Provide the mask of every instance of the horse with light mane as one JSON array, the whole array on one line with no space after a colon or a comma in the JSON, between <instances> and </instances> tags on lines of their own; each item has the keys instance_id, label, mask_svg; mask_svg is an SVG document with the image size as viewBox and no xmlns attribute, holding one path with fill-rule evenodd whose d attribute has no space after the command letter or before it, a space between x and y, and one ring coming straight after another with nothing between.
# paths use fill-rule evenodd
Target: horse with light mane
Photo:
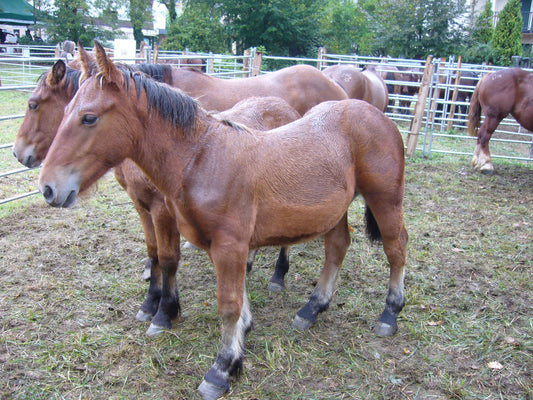
<instances>
[{"instance_id":1,"label":"horse with light mane","mask_svg":"<svg viewBox=\"0 0 533 400\"><path fill-rule=\"evenodd\" d=\"M366 202L366 219L371 237L381 238L390 267L389 288L384 310L373 331L380 335L392 335L397 329L397 317L404 305L404 270L408 237L403 220L404 174L404 144L397 126L377 108L359 99L320 103L299 120L267 132L237 129L210 116L194 99L182 92L115 65L106 55L100 44L95 44L98 74L87 78L67 107L56 137L40 172L39 187L46 201L54 207L69 207L111 167L120 164L126 157L134 160L164 195L183 235L196 246L206 250L215 268L217 284L217 304L222 323L222 338L218 356L197 390L205 400L218 399L229 391L230 378L242 371L245 335L252 327L252 317L245 289L246 265L249 250L264 246L287 245L324 236L325 262L319 280L308 302L298 313L294 321L295 328L306 329L314 323L319 313L327 309L333 295L339 270L350 243L347 208L359 193Z\"/></svg>"}]
</instances>

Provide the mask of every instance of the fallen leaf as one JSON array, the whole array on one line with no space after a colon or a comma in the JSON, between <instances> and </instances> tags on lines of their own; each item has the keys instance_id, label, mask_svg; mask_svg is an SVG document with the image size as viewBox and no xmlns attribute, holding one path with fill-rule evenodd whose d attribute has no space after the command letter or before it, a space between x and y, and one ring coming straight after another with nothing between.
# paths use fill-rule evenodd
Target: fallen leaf
<instances>
[{"instance_id":1,"label":"fallen leaf","mask_svg":"<svg viewBox=\"0 0 533 400\"><path fill-rule=\"evenodd\" d=\"M496 361L492 361L494 362L490 362L487 364L490 369L494 369L498 370L503 369L503 365L500 363Z\"/></svg>"},{"instance_id":2,"label":"fallen leaf","mask_svg":"<svg viewBox=\"0 0 533 400\"><path fill-rule=\"evenodd\" d=\"M410 353L412 352L408 349L404 347L403 349L403 353L406 355L412 354Z\"/></svg>"},{"instance_id":3,"label":"fallen leaf","mask_svg":"<svg viewBox=\"0 0 533 400\"><path fill-rule=\"evenodd\" d=\"M519 346L520 343L515 339L511 336L508 336L504 339L507 344L510 344L514 346Z\"/></svg>"},{"instance_id":4,"label":"fallen leaf","mask_svg":"<svg viewBox=\"0 0 533 400\"><path fill-rule=\"evenodd\" d=\"M433 326L438 326L443 324L445 322L441 320L437 321L430 321L429 320L428 325Z\"/></svg>"}]
</instances>

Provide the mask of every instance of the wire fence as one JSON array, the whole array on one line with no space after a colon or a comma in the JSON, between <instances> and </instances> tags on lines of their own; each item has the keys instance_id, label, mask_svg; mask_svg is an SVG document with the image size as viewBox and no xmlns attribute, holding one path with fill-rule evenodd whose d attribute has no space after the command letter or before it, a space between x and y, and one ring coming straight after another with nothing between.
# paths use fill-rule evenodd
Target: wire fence
<instances>
[{"instance_id":1,"label":"wire fence","mask_svg":"<svg viewBox=\"0 0 533 400\"><path fill-rule=\"evenodd\" d=\"M432 153L472 156L476 139L466 133L467 114L470 97L479 79L487 73L501 68L492 66L467 64L453 58L429 60L415 60L327 54L324 50L317 58L278 57L263 55L252 50L240 56L205 53L175 52L147 49L133 59L120 59L120 61L132 63L157 61L182 66L197 66L208 74L228 79L263 74L278 67L304 63L311 64L322 70L330 65L348 63L360 68L372 65L382 74L389 89L389 106L386 113L398 126L406 143L412 132L414 118L420 118L421 126L414 143L414 149L429 158ZM0 94L5 91L25 97L33 90L39 77L52 66L57 59L55 46L13 46L12 51L0 54ZM10 153L20 118L24 116L21 109L0 116L0 172L0 205L38 193L34 188L36 172L20 167ZM523 128L512 118L505 118L491 138L491 156L497 158L529 162L533 161L533 134ZM429 64L431 71L429 78L429 93L419 115L414 114L422 78ZM4 181L17 174L29 174L33 187L29 190L19 187L20 180Z\"/></svg>"}]
</instances>

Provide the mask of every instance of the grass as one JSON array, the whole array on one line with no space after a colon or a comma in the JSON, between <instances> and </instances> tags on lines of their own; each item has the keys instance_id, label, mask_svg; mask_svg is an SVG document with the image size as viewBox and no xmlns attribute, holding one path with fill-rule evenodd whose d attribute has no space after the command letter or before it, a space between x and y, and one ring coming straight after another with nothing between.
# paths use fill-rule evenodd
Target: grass
<instances>
[{"instance_id":1,"label":"grass","mask_svg":"<svg viewBox=\"0 0 533 400\"><path fill-rule=\"evenodd\" d=\"M320 271L323 253L320 239L291 248L286 292L272 294L266 289L277 249L261 249L247 285L256 327L247 338L244 375L232 387L231 399L379 399L533 399L533 317L530 309L533 302L533 216L533 165L515 161L495 160L496 174L488 177L472 171L469 158L433 153L430 160L417 156L406 161L405 220L410 237L406 273L406 305L399 319L400 332L390 338L378 338L370 331L383 306L389 272L380 246L369 244L363 234L362 201L358 198L351 206L352 243L340 275L333 303L309 331L302 333L290 329L292 318L309 296ZM155 339L144 336L147 325L133 320L148 287L140 278L145 254L142 230L131 202L111 176L104 177L91 195L69 210L47 208L40 195L0 207L0 399L194 399L197 385L214 361L220 338L213 268L204 252L184 250L178 278L184 314L172 330ZM0 181L0 198L10 190L34 190L37 170L30 175L20 175ZM28 93L0 92L0 102L11 113L23 113ZM21 121L0 122L0 140L12 141ZM1 170L19 167L9 150L0 150Z\"/></svg>"},{"instance_id":2,"label":"grass","mask_svg":"<svg viewBox=\"0 0 533 400\"><path fill-rule=\"evenodd\" d=\"M320 240L292 247L288 289L280 294L266 291L277 250L262 249L248 283L256 329L248 336L243 377L233 385L232 399L532 399L531 368L533 364L532 275L532 167L514 163L498 164L498 173L488 178L469 169L468 160L441 156L431 160L418 157L407 160L405 212L410 239L406 280L407 304L400 317L400 330L393 338L377 338L370 329L383 306L388 274L380 246L370 245L362 233L362 202L358 200L351 206L352 244L340 276L333 304L310 331L302 333L290 329L291 320L311 291L321 268L322 249ZM184 251L179 277L183 315L173 330L155 339L144 336L145 325L132 319L147 290L140 277L144 252L141 228L134 209L110 175L100 183L96 193L71 210L50 209L38 197L1 218L0 241L2 252L0 347L0 397L19 399L99 398L193 399L196 386L212 363L218 347L219 330L213 269L207 257L200 251ZM492 362L501 363L502 369L489 368Z\"/></svg>"}]
</instances>

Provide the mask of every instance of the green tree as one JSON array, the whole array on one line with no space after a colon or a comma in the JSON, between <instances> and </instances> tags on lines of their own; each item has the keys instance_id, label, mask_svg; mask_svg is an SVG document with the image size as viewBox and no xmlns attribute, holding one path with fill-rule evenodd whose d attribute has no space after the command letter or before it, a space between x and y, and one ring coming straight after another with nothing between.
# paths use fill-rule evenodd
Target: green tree
<instances>
[{"instance_id":1,"label":"green tree","mask_svg":"<svg viewBox=\"0 0 533 400\"><path fill-rule=\"evenodd\" d=\"M361 54L368 54L371 50L371 45L373 34L368 22L368 16L366 10L359 5L363 2L355 3L351 0L330 0L327 4L321 23L323 44L327 47L330 52L342 54L346 54L355 52Z\"/></svg>"},{"instance_id":2,"label":"green tree","mask_svg":"<svg viewBox=\"0 0 533 400\"><path fill-rule=\"evenodd\" d=\"M518 55L522 55L522 29L523 23L521 13L521 5L520 0L509 0L499 14L499 18L493 33L492 44L494 50L497 63L501 65L510 65L512 56Z\"/></svg>"},{"instance_id":3,"label":"green tree","mask_svg":"<svg viewBox=\"0 0 533 400\"><path fill-rule=\"evenodd\" d=\"M301 56L308 55L320 45L320 24L322 9L322 0L227 0L220 3L230 38L237 44L237 52L241 53L246 48L258 46L264 46L272 54L284 56Z\"/></svg>"},{"instance_id":4,"label":"green tree","mask_svg":"<svg viewBox=\"0 0 533 400\"><path fill-rule=\"evenodd\" d=\"M144 38L142 30L146 21L152 21L152 12L153 0L130 0L129 15L133 30L133 34L136 41L137 47Z\"/></svg>"},{"instance_id":5,"label":"green tree","mask_svg":"<svg viewBox=\"0 0 533 400\"><path fill-rule=\"evenodd\" d=\"M50 42L61 42L65 40L71 40L75 42L80 42L85 45L89 46L97 35L99 31L95 28L94 19L90 13L90 4L84 0L56 0L49 14L45 19L47 25L46 29Z\"/></svg>"},{"instance_id":6,"label":"green tree","mask_svg":"<svg viewBox=\"0 0 533 400\"><path fill-rule=\"evenodd\" d=\"M455 53L464 42L465 32L463 27L465 18L465 0L384 0L379 3L376 13L371 16L375 37L374 45L375 53L382 55L399 56L410 58L424 58L428 55L445 56Z\"/></svg>"},{"instance_id":7,"label":"green tree","mask_svg":"<svg viewBox=\"0 0 533 400\"><path fill-rule=\"evenodd\" d=\"M481 13L476 19L473 27L472 34L472 40L477 43L482 43L487 44L491 42L494 30L493 25L493 15L492 4L489 0L485 3L485 7Z\"/></svg>"},{"instance_id":8,"label":"green tree","mask_svg":"<svg viewBox=\"0 0 533 400\"><path fill-rule=\"evenodd\" d=\"M219 7L214 2L206 1L198 1L192 2L190 1L186 3L184 11L174 22L170 24L167 37L161 44L163 49L172 50L182 50L187 48L192 51L197 52L208 52L223 53L229 51L229 42L227 38L224 25L221 23L222 15Z\"/></svg>"},{"instance_id":9,"label":"green tree","mask_svg":"<svg viewBox=\"0 0 533 400\"><path fill-rule=\"evenodd\" d=\"M492 38L494 30L493 23L493 18L492 3L487 1L483 10L480 15L476 18L471 30L470 35L469 42L464 51L464 61L470 63L480 63L487 62L494 63L494 53L492 45Z\"/></svg>"}]
</instances>

